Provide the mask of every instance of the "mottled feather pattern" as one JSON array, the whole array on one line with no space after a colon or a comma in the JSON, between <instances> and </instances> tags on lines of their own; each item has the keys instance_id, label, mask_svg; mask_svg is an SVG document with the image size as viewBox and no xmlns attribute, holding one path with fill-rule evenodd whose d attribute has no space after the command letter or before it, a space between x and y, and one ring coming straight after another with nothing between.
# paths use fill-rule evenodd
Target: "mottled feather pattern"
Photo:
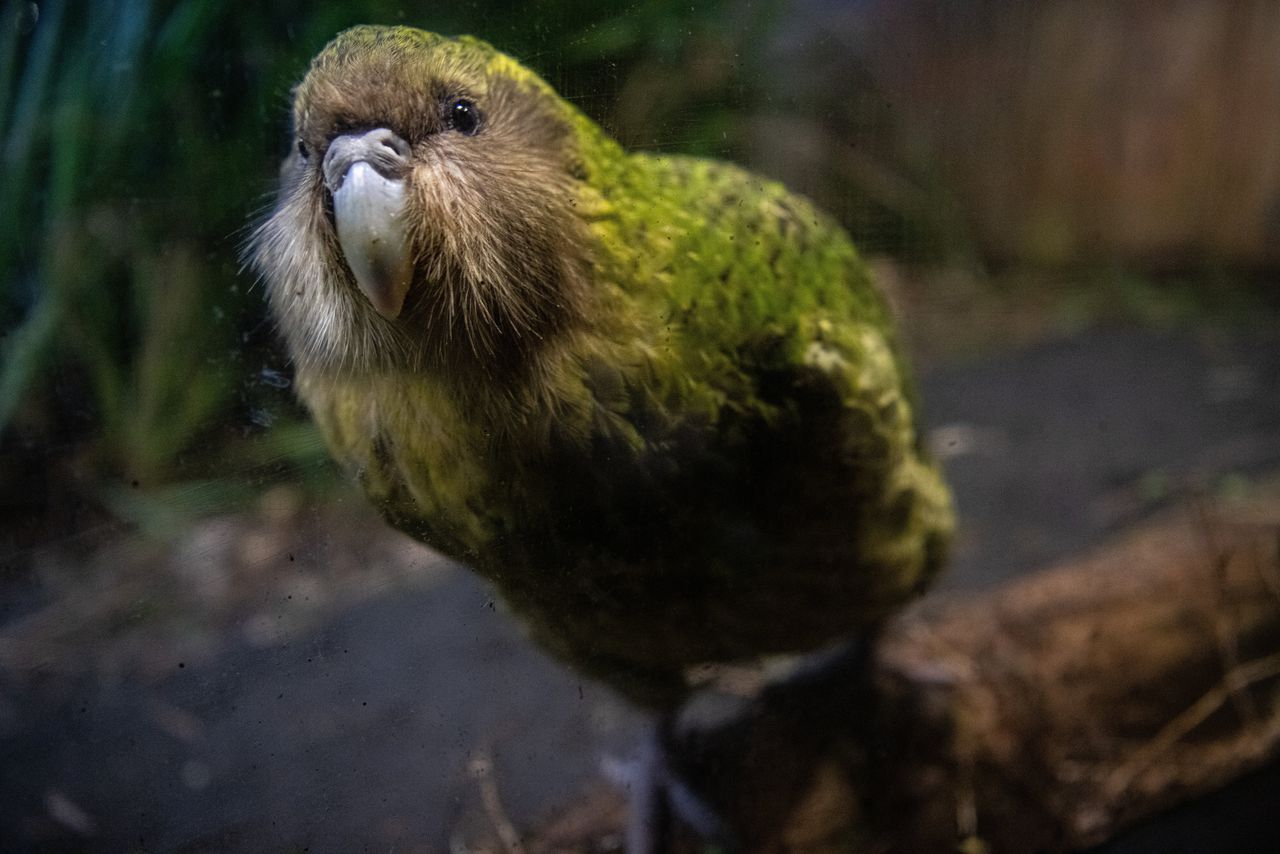
<instances>
[{"instance_id":1,"label":"mottled feather pattern","mask_svg":"<svg viewBox=\"0 0 1280 854\"><path fill-rule=\"evenodd\" d=\"M811 649L842 636L864 632L923 589L941 565L952 523L948 492L918 442L910 385L888 313L851 241L834 221L778 184L718 161L628 153L516 61L473 39L450 40L402 28L361 28L342 35L316 59L297 96L298 136L317 152L343 127L391 127L415 148L417 274L406 316L390 322L371 312L353 288L305 164L287 175L277 211L259 231L256 261L269 283L272 304L298 366L299 390L338 457L393 523L490 578L542 645L642 702L667 708L684 694L684 668L705 662ZM442 93L466 92L489 122L471 141L441 133L429 117Z\"/></svg>"}]
</instances>

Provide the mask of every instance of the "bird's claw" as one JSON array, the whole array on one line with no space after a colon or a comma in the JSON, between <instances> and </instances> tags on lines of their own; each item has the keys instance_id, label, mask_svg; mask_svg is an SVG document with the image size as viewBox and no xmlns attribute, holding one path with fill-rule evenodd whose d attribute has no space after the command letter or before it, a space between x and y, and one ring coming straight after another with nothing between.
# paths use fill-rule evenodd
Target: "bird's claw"
<instances>
[{"instance_id":1,"label":"bird's claw","mask_svg":"<svg viewBox=\"0 0 1280 854\"><path fill-rule=\"evenodd\" d=\"M629 793L629 808L626 841L626 854L660 854L671 849L677 834L683 831L693 835L708 850L731 852L739 849L727 820L676 772L669 760L669 747L664 737L667 727L660 725L644 741L636 756L629 759L606 757L601 769L608 780Z\"/></svg>"}]
</instances>

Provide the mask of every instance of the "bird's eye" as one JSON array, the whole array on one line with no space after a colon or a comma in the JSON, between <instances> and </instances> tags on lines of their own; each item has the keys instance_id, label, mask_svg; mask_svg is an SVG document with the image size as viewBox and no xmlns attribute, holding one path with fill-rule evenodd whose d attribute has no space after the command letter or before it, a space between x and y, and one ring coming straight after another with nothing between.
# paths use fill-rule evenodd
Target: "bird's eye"
<instances>
[{"instance_id":1,"label":"bird's eye","mask_svg":"<svg viewBox=\"0 0 1280 854\"><path fill-rule=\"evenodd\" d=\"M479 112L473 102L467 99L456 99L450 103L447 109L446 122L450 128L465 135L474 135L480 127L481 119Z\"/></svg>"},{"instance_id":2,"label":"bird's eye","mask_svg":"<svg viewBox=\"0 0 1280 854\"><path fill-rule=\"evenodd\" d=\"M297 144L297 152L301 158L306 159L310 156L306 145L302 139L298 139Z\"/></svg>"}]
</instances>

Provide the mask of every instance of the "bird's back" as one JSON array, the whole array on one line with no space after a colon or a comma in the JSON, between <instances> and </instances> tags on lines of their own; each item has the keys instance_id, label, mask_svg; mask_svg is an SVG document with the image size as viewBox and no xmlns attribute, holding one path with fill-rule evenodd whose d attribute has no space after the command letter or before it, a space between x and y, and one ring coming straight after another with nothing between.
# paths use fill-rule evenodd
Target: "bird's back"
<instances>
[{"instance_id":1,"label":"bird's back","mask_svg":"<svg viewBox=\"0 0 1280 854\"><path fill-rule=\"evenodd\" d=\"M369 494L399 527L476 567L494 581L543 645L644 701L690 664L808 649L873 625L924 587L941 563L951 524L948 494L935 469L921 456L911 394L886 311L850 241L833 222L779 185L714 161L634 155L598 169L579 201L587 230L598 321L566 342L544 372L538 394L513 393L478 404L429 376L343 383L303 381L302 390L336 453L358 471Z\"/></svg>"}]
</instances>

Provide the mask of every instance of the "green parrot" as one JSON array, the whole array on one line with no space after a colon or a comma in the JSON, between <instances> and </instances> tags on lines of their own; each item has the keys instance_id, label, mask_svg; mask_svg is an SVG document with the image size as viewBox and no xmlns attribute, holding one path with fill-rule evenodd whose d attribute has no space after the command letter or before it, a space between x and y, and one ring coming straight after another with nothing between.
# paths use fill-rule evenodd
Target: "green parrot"
<instances>
[{"instance_id":1,"label":"green parrot","mask_svg":"<svg viewBox=\"0 0 1280 854\"><path fill-rule=\"evenodd\" d=\"M948 491L922 449L908 375L885 305L847 234L808 201L731 164L694 158L627 152L534 73L484 42L401 27L361 26L342 32L315 57L293 97L294 146L282 169L277 206L255 231L248 249L296 368L297 388L332 450L391 524L470 567L494 584L542 647L646 707L669 714L690 694L685 674L696 665L811 650L868 631L925 588L942 564L953 522Z\"/></svg>"}]
</instances>

